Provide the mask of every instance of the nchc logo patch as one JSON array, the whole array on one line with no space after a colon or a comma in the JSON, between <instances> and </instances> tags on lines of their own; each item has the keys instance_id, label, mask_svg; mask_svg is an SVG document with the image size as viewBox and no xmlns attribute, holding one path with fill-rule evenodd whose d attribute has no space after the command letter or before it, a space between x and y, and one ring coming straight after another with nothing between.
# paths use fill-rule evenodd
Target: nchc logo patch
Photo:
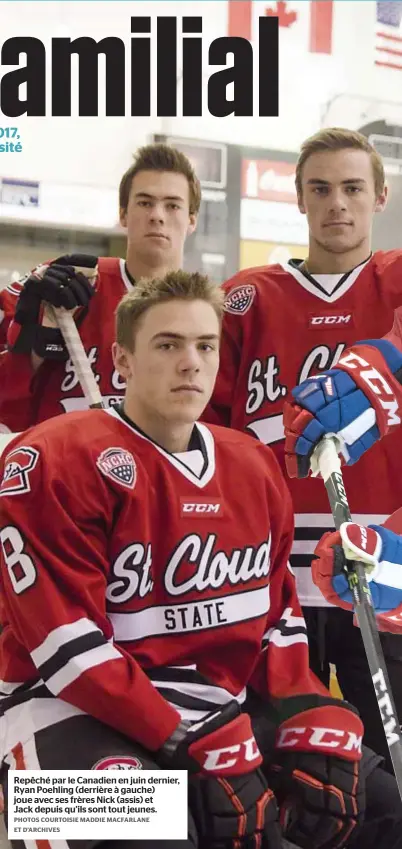
<instances>
[{"instance_id":1,"label":"nchc logo patch","mask_svg":"<svg viewBox=\"0 0 402 849\"><path fill-rule=\"evenodd\" d=\"M39 453L36 449L29 447L21 447L15 449L7 455L5 463L4 475L0 485L0 496L7 495L17 495L31 490L29 478L29 474L35 467L39 457Z\"/></svg>"},{"instance_id":2,"label":"nchc logo patch","mask_svg":"<svg viewBox=\"0 0 402 849\"><path fill-rule=\"evenodd\" d=\"M92 768L94 770L135 770L142 769L143 765L139 758L132 756L127 756L117 755L103 758L96 763Z\"/></svg>"},{"instance_id":3,"label":"nchc logo patch","mask_svg":"<svg viewBox=\"0 0 402 849\"><path fill-rule=\"evenodd\" d=\"M256 292L254 285L250 284L247 284L238 286L231 290L225 299L224 304L224 311L234 314L245 314L251 306L255 296Z\"/></svg>"},{"instance_id":4,"label":"nchc logo patch","mask_svg":"<svg viewBox=\"0 0 402 849\"><path fill-rule=\"evenodd\" d=\"M119 447L112 447L102 452L96 461L96 465L103 474L114 481L119 483L129 489L134 489L137 477L136 466L134 459L131 453Z\"/></svg>"}]
</instances>

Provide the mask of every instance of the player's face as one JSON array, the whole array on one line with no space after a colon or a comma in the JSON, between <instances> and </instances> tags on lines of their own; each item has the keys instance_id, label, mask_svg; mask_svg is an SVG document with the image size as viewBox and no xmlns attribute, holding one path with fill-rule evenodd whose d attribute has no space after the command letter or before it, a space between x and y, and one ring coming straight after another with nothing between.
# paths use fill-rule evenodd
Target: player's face
<instances>
[{"instance_id":1,"label":"player's face","mask_svg":"<svg viewBox=\"0 0 402 849\"><path fill-rule=\"evenodd\" d=\"M129 415L131 408L134 421L155 418L177 425L193 423L200 417L212 394L219 364L219 321L212 306L203 300L187 301L174 300L153 306L144 314L136 330L134 352L126 352L128 370L123 375L127 381L126 408Z\"/></svg>"},{"instance_id":2,"label":"player's face","mask_svg":"<svg viewBox=\"0 0 402 849\"><path fill-rule=\"evenodd\" d=\"M195 229L196 216L191 214L189 208L189 183L182 173L150 171L141 171L133 178L127 210L121 211L120 222L127 230L129 248L136 253L141 260L153 267L160 265L179 268L182 263L182 257L186 236Z\"/></svg>"},{"instance_id":3,"label":"player's face","mask_svg":"<svg viewBox=\"0 0 402 849\"><path fill-rule=\"evenodd\" d=\"M376 198L373 170L370 156L365 150L345 149L337 151L326 151L312 154L305 163L302 174L302 195L299 199L299 210L307 216L310 238L329 252L338 253L348 252L367 242L369 251L370 245L373 214L383 209L386 202L386 191Z\"/></svg>"}]
</instances>

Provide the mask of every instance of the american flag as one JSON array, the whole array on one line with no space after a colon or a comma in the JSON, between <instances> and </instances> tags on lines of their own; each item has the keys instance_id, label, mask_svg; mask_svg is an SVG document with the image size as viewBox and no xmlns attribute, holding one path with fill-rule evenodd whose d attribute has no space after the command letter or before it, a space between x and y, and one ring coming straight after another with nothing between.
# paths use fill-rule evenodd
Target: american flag
<instances>
[{"instance_id":1,"label":"american flag","mask_svg":"<svg viewBox=\"0 0 402 849\"><path fill-rule=\"evenodd\" d=\"M376 5L375 63L375 65L398 70L402 70L402 2L399 0L377 0Z\"/></svg>"}]
</instances>

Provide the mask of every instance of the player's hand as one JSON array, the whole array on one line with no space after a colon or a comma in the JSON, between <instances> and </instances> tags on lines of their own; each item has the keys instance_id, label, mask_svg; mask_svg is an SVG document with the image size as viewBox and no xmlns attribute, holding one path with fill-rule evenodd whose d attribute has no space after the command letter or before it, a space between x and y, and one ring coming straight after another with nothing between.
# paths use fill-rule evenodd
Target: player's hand
<instances>
[{"instance_id":1,"label":"player's hand","mask_svg":"<svg viewBox=\"0 0 402 849\"><path fill-rule=\"evenodd\" d=\"M348 584L348 573L352 560L358 560L364 563L376 614L380 617L379 622L382 629L398 633L402 633L402 536L382 526L372 525L366 527L353 523L342 523L339 532L328 533L323 536L315 550L316 559L312 561L312 574L313 580L328 601L347 610L353 610L353 596Z\"/></svg>"},{"instance_id":2,"label":"player's hand","mask_svg":"<svg viewBox=\"0 0 402 849\"><path fill-rule=\"evenodd\" d=\"M251 726L250 717L241 711L237 702L233 701L188 728L182 723L161 750L162 763L171 769L189 769L189 791L190 805L199 837L200 849L281 849L281 840L276 801L259 766L262 760Z\"/></svg>"},{"instance_id":3,"label":"player's hand","mask_svg":"<svg viewBox=\"0 0 402 849\"><path fill-rule=\"evenodd\" d=\"M280 708L282 719L278 733L275 759L269 774L269 781L278 801L284 836L303 849L340 849L348 844L350 837L355 835L364 818L365 806L364 782L360 774L361 746L363 727L356 710L345 701L317 696L300 696L284 700Z\"/></svg>"},{"instance_id":4,"label":"player's hand","mask_svg":"<svg viewBox=\"0 0 402 849\"><path fill-rule=\"evenodd\" d=\"M334 434L338 438L346 464L353 464L379 439L395 426L400 425L402 409L402 353L387 340L369 340L350 349L339 361L336 368L305 380L291 391L292 400L286 401L284 407L285 453L286 465L289 476L302 478L309 475L311 455L324 434Z\"/></svg>"},{"instance_id":5,"label":"player's hand","mask_svg":"<svg viewBox=\"0 0 402 849\"><path fill-rule=\"evenodd\" d=\"M8 348L16 353L29 353L33 351L40 357L52 359L65 359L67 354L61 333L52 323L46 320L46 303L57 308L62 307L68 310L87 307L94 293L94 282L97 272L97 256L77 254L63 256L51 263L37 268L25 281L16 306L15 316L8 329Z\"/></svg>"},{"instance_id":6,"label":"player's hand","mask_svg":"<svg viewBox=\"0 0 402 849\"><path fill-rule=\"evenodd\" d=\"M26 280L20 300L24 292L50 304L55 307L63 307L68 310L87 306L94 293L94 288L83 269L91 271L97 267L97 258L89 255L76 254L63 256L46 266L42 275L35 270Z\"/></svg>"}]
</instances>

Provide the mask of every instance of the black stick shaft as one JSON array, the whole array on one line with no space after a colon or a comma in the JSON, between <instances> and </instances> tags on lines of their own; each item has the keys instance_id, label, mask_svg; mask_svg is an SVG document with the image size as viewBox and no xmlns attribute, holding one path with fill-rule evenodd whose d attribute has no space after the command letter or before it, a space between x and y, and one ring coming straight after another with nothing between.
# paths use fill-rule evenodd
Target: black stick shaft
<instances>
[{"instance_id":1,"label":"black stick shaft","mask_svg":"<svg viewBox=\"0 0 402 849\"><path fill-rule=\"evenodd\" d=\"M353 596L356 616L360 629L380 714L401 799L402 799L402 737L379 634L369 586L363 562L354 561L351 567L349 583ZM316 461L325 484L336 529L344 522L352 521L335 441L331 438L324 438L316 450Z\"/></svg>"}]
</instances>

